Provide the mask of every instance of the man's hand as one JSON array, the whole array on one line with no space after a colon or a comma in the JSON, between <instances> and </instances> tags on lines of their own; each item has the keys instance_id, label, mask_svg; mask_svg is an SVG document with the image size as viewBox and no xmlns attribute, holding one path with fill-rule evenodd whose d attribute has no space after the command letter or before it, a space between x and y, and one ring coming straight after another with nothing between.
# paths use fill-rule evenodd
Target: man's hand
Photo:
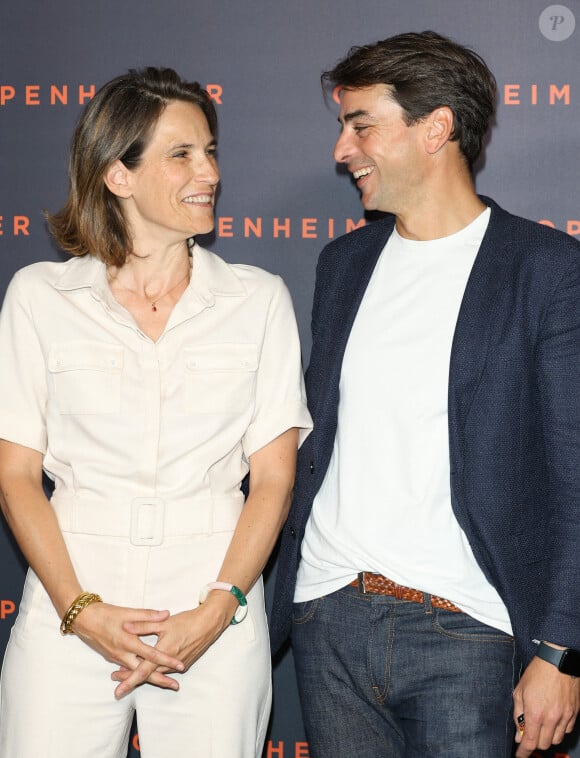
<instances>
[{"instance_id":1,"label":"man's hand","mask_svg":"<svg viewBox=\"0 0 580 758\"><path fill-rule=\"evenodd\" d=\"M560 673L555 666L535 656L524 672L513 694L514 706L514 721L516 725L516 741L519 745L515 758L529 758L536 749L546 750L553 744L559 744L564 738L566 734L572 732L580 704L580 680L568 675ZM518 717L524 713L525 725L522 735L518 727Z\"/></svg>"}]
</instances>

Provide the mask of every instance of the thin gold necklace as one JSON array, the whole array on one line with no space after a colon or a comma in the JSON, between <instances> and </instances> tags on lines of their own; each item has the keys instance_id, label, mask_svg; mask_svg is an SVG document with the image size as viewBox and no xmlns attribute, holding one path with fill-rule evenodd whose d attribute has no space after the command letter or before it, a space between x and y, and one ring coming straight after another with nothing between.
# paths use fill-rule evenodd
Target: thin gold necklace
<instances>
[{"instance_id":1,"label":"thin gold necklace","mask_svg":"<svg viewBox=\"0 0 580 758\"><path fill-rule=\"evenodd\" d=\"M172 293L177 287L185 281L185 279L189 279L191 272L190 269L185 276L170 289L152 301L150 301L152 311L155 312L158 310L157 305L160 301L168 295Z\"/></svg>"}]
</instances>

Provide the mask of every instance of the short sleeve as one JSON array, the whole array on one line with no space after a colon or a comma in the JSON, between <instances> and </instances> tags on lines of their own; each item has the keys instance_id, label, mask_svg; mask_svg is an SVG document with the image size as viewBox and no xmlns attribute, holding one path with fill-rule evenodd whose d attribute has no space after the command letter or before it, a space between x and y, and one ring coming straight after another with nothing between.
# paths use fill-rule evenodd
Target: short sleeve
<instances>
[{"instance_id":1,"label":"short sleeve","mask_svg":"<svg viewBox=\"0 0 580 758\"><path fill-rule=\"evenodd\" d=\"M22 285L21 273L17 273L8 287L0 315L0 438L40 451L45 454L47 445L45 413L47 394L45 362L30 306L31 296Z\"/></svg>"},{"instance_id":2,"label":"short sleeve","mask_svg":"<svg viewBox=\"0 0 580 758\"><path fill-rule=\"evenodd\" d=\"M269 307L257 374L255 407L252 419L243 438L244 454L248 457L287 430L294 427L299 428L299 445L305 440L312 428L312 421L307 408L302 369L299 337L291 297L282 279L277 277L276 286Z\"/></svg>"}]
</instances>

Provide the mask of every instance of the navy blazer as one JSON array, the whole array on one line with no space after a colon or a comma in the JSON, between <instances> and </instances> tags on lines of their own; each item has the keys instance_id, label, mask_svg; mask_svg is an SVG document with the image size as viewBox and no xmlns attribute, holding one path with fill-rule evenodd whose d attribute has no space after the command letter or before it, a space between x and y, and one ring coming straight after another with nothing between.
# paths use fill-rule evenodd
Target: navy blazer
<instances>
[{"instance_id":1,"label":"navy blazer","mask_svg":"<svg viewBox=\"0 0 580 758\"><path fill-rule=\"evenodd\" d=\"M485 576L497 590L509 612L518 650L524 664L534 655L533 639L541 639L580 649L580 243L568 235L507 213L489 199L481 198L492 208L490 221L467 283L458 317L451 352L448 394L448 416L452 507ZM324 478L332 453L337 423L341 367L347 340L362 298L380 253L394 228L394 217L389 216L327 244L319 259L312 320L313 347L306 379L309 405L315 428L299 452L294 502L283 532L270 622L272 648L275 653L291 632L292 604L302 539L314 498Z\"/></svg>"}]
</instances>

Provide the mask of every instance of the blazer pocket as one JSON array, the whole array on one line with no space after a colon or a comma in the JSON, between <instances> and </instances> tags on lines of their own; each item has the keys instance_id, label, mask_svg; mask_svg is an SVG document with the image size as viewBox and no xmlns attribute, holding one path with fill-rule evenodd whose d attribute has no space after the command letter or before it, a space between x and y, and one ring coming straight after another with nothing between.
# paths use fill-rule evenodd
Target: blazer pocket
<instances>
[{"instance_id":1,"label":"blazer pocket","mask_svg":"<svg viewBox=\"0 0 580 758\"><path fill-rule=\"evenodd\" d=\"M48 371L51 379L56 405L61 414L111 414L120 412L121 378L123 367L123 348L118 345L89 341L73 341L52 345L48 357Z\"/></svg>"},{"instance_id":2,"label":"blazer pocket","mask_svg":"<svg viewBox=\"0 0 580 758\"><path fill-rule=\"evenodd\" d=\"M185 411L191 414L239 414L247 410L253 398L258 364L258 345L249 343L213 343L184 349L185 391Z\"/></svg>"}]
</instances>

